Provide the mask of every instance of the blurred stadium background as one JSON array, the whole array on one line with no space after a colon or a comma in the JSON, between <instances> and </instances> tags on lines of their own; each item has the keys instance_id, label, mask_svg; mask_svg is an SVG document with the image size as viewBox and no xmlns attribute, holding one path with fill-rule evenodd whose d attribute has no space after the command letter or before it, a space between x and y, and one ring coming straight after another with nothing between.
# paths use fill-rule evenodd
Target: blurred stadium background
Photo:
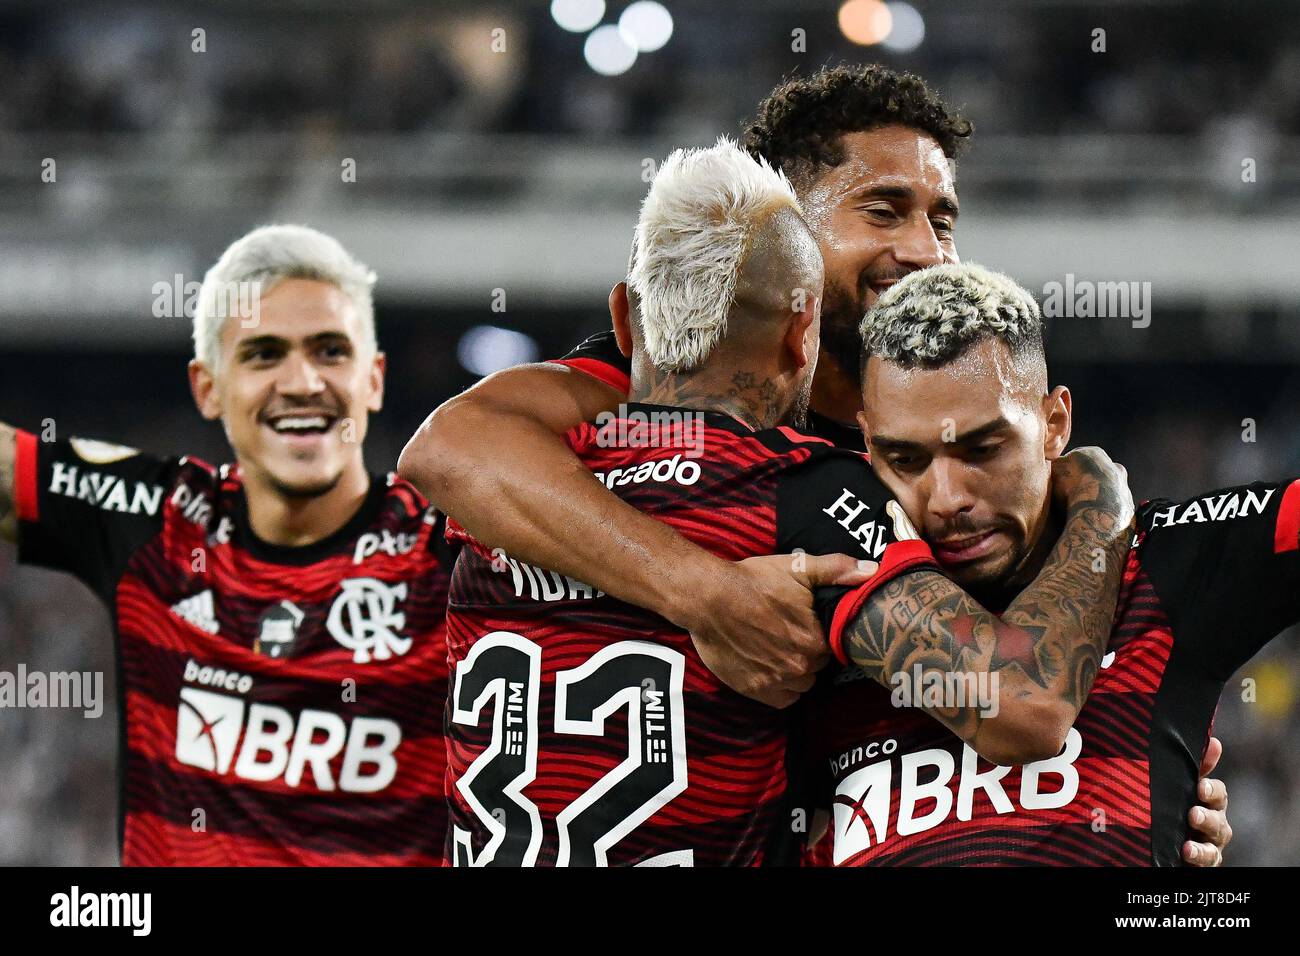
<instances>
[{"instance_id":1,"label":"blurred stadium background","mask_svg":"<svg viewBox=\"0 0 1300 956\"><path fill-rule=\"evenodd\" d=\"M620 22L627 0L519 3L308 0L0 3L0 419L34 430L52 418L59 430L220 461L226 455L220 429L197 419L185 383L189 320L167 305L177 284L195 283L227 243L257 224L297 220L331 232L378 271L379 334L390 358L389 406L372 426L371 468L390 468L406 438L433 406L497 367L558 354L605 324L604 295L622 270L647 168L674 148L733 132L782 76L829 63L877 61L918 72L975 121L978 133L959 170L961 256L1008 271L1032 289L1077 278L1152 283L1152 324L1139 330L1127 319L1060 318L1049 328L1054 377L1076 391L1077 442L1102 444L1129 467L1138 496L1183 496L1228 483L1300 472L1300 6L1292 3L1159 0L911 0L911 5L863 0L664 0L672 35L653 52L656 10ZM62 711L0 712L0 864L114 864L117 739L112 706L99 721ZM1300 864L1300 637L1294 632L1273 644L1228 685L1218 716L1235 833L1229 864ZM0 553L0 668L113 671L108 616L85 589L63 576L14 567L11 548ZM1258 699L1242 703L1241 679L1254 678ZM42 181L44 160L54 159L55 182Z\"/></svg>"}]
</instances>

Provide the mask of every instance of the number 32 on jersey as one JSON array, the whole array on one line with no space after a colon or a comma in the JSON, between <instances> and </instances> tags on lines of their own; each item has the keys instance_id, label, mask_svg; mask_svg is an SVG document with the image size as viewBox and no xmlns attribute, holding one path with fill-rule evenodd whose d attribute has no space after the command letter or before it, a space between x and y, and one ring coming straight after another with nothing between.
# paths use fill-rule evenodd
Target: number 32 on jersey
<instances>
[{"instance_id":1,"label":"number 32 on jersey","mask_svg":"<svg viewBox=\"0 0 1300 956\"><path fill-rule=\"evenodd\" d=\"M604 738L606 720L621 709L627 712L626 757L556 816L558 866L605 866L609 849L687 788L683 691L685 658L674 649L643 641L623 641L602 649L580 666L555 673L555 733ZM522 791L536 778L539 734L538 711L542 649L528 638L498 630L476 641L466 659L457 666L451 722L478 728L487 704L492 708L492 742L468 767L456 786L488 836L476 853L470 832L453 827L454 865L532 866L536 862L543 839L539 809ZM658 855L637 865L692 865L692 851L682 849Z\"/></svg>"}]
</instances>

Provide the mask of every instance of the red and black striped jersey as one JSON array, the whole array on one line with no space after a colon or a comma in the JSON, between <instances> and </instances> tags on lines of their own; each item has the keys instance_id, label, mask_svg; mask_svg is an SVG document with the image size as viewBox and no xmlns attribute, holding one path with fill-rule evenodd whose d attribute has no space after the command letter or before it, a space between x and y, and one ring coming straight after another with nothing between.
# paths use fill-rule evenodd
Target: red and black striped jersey
<instances>
[{"instance_id":1,"label":"red and black striped jersey","mask_svg":"<svg viewBox=\"0 0 1300 956\"><path fill-rule=\"evenodd\" d=\"M625 394L629 391L631 360L622 354L613 331L605 331L591 335L563 357L551 362L570 367L582 372ZM866 453L865 441L861 430L856 426L843 423L809 409L803 432L831 443L837 448Z\"/></svg>"},{"instance_id":2,"label":"red and black striped jersey","mask_svg":"<svg viewBox=\"0 0 1300 956\"><path fill-rule=\"evenodd\" d=\"M1224 681L1277 633L1300 618L1300 481L1232 487L1182 503L1163 500L1145 503L1126 569L1112 639L1100 673L1060 756L1017 768L993 767L919 709L895 705L890 691L844 663L829 670L805 700L809 789L831 813L831 831L804 856L805 865L1178 865L1200 764ZM598 376L618 388L630 369L609 332L584 341L565 361L591 374L603 364L610 370ZM810 417L810 431L843 447L862 449L862 433L822 417Z\"/></svg>"},{"instance_id":3,"label":"red and black striped jersey","mask_svg":"<svg viewBox=\"0 0 1300 956\"><path fill-rule=\"evenodd\" d=\"M893 706L890 693L851 667L837 671L810 700L812 769L833 793L831 834L814 850L814 862L841 865L1179 865L1186 824L1215 710L1226 680L1273 636L1300 619L1300 480L1225 488L1186 502L1152 501L1141 506L1135 542L1129 553L1111 642L1092 690L1059 756L1020 767L994 767L919 710Z\"/></svg>"},{"instance_id":4,"label":"red and black striped jersey","mask_svg":"<svg viewBox=\"0 0 1300 956\"><path fill-rule=\"evenodd\" d=\"M468 542L453 572L448 619L451 695L448 703L450 856L458 865L756 865L795 862L803 830L802 793L790 786L787 767L789 716L728 690L704 665L686 633L655 615L575 581L481 546L452 523L450 532ZM785 552L846 553L881 561L881 571L860 589L841 589L818 607L826 621L861 603L874 588L912 567L934 565L927 546L906 534L900 512L863 457L787 428L754 431L726 414L633 404L595 425L583 425L569 434L569 444L600 481L625 501L667 523L690 540L728 560Z\"/></svg>"},{"instance_id":5,"label":"red and black striped jersey","mask_svg":"<svg viewBox=\"0 0 1300 956\"><path fill-rule=\"evenodd\" d=\"M238 468L213 468L195 459L161 459L104 443L79 440L47 443L20 431L16 467L20 560L72 572L93 588L110 606L115 624L122 723L122 861L128 865L316 865L441 864L446 824L442 711L446 686L445 611L449 566L441 519L408 484L393 477L374 476L362 508L341 530L308 548L275 547L256 539L249 526Z\"/></svg>"}]
</instances>

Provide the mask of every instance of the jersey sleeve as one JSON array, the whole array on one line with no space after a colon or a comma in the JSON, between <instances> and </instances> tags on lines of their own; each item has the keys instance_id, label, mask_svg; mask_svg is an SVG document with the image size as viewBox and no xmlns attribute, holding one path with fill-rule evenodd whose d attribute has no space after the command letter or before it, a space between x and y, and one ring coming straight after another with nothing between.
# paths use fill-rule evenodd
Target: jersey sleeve
<instances>
[{"instance_id":1,"label":"jersey sleeve","mask_svg":"<svg viewBox=\"0 0 1300 956\"><path fill-rule=\"evenodd\" d=\"M1139 513L1139 563L1159 595L1176 633L1189 636L1190 648L1201 657L1211 675L1225 679L1282 630L1300 621L1300 477L1277 482L1260 482L1223 489L1182 502L1163 500L1145 503Z\"/></svg>"},{"instance_id":2,"label":"jersey sleeve","mask_svg":"<svg viewBox=\"0 0 1300 956\"><path fill-rule=\"evenodd\" d=\"M74 574L109 601L131 554L163 528L165 498L179 468L179 460L155 458L121 446L76 438L46 443L33 434L18 430L15 467L16 501L19 521L18 560Z\"/></svg>"},{"instance_id":3,"label":"jersey sleeve","mask_svg":"<svg viewBox=\"0 0 1300 956\"><path fill-rule=\"evenodd\" d=\"M841 553L879 563L879 570L860 587L820 587L815 594L815 607L836 658L842 663L848 663L842 644L843 631L872 593L888 581L916 569L939 569L928 544L916 533L903 510L873 472L866 458L858 453L820 448L808 462L785 473L777 489L777 552L802 551L809 554Z\"/></svg>"},{"instance_id":4,"label":"jersey sleeve","mask_svg":"<svg viewBox=\"0 0 1300 956\"><path fill-rule=\"evenodd\" d=\"M561 358L552 360L553 364L565 365L587 374L625 394L629 391L631 364L630 359L622 354L613 331L609 330L591 336Z\"/></svg>"}]
</instances>

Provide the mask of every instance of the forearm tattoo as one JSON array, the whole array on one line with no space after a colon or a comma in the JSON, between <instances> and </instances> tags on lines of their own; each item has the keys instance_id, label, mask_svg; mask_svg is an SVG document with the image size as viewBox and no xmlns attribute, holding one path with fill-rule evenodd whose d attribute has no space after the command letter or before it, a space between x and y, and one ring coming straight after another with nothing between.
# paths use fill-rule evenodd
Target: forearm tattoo
<instances>
[{"instance_id":1,"label":"forearm tattoo","mask_svg":"<svg viewBox=\"0 0 1300 956\"><path fill-rule=\"evenodd\" d=\"M949 674L997 674L1002 702L1045 695L1065 702L1078 711L1090 690L1109 639L1129 538L1125 507L1104 481L1098 481L1095 490L1072 503L1064 530L1038 576L998 619L943 575L932 571L914 572L886 584L870 598L843 633L847 655L873 679L890 688L921 666L922 674L934 670ZM957 706L949 698L941 708L926 708L963 739L971 740L987 715L977 706Z\"/></svg>"}]
</instances>

